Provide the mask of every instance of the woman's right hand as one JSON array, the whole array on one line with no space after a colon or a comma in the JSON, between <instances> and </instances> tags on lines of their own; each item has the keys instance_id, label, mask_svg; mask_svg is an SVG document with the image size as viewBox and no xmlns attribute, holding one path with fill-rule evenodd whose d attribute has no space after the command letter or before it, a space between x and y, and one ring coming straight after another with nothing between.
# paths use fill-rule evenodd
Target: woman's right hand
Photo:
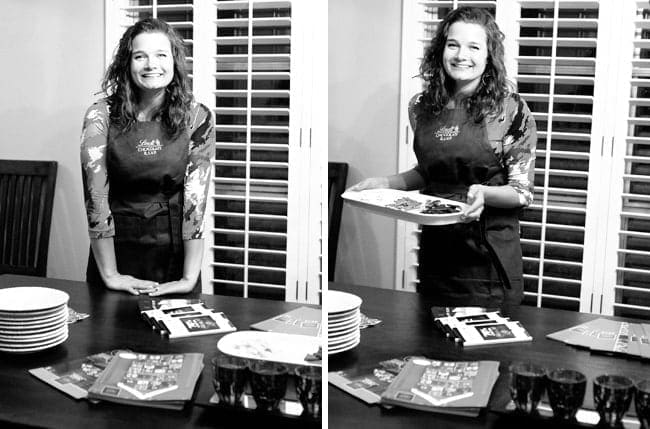
<instances>
[{"instance_id":1,"label":"woman's right hand","mask_svg":"<svg viewBox=\"0 0 650 429\"><path fill-rule=\"evenodd\" d=\"M138 279L129 275L115 274L109 277L103 279L108 289L119 291L125 291L134 295L147 294L156 291L159 283L151 281Z\"/></svg>"},{"instance_id":2,"label":"woman's right hand","mask_svg":"<svg viewBox=\"0 0 650 429\"><path fill-rule=\"evenodd\" d=\"M383 176L379 177L368 178L354 185L345 191L360 191L368 189L377 189L390 188L390 185L388 177Z\"/></svg>"}]
</instances>

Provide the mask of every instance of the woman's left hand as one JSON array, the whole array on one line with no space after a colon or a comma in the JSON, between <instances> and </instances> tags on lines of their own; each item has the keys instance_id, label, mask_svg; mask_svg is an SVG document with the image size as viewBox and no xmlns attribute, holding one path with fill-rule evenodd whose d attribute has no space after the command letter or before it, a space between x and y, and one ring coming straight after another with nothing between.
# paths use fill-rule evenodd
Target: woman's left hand
<instances>
[{"instance_id":1,"label":"woman's left hand","mask_svg":"<svg viewBox=\"0 0 650 429\"><path fill-rule=\"evenodd\" d=\"M461 220L466 223L479 220L485 205L485 199L484 186L475 184L469 187L467 195L467 204L470 206L461 213Z\"/></svg>"},{"instance_id":2,"label":"woman's left hand","mask_svg":"<svg viewBox=\"0 0 650 429\"><path fill-rule=\"evenodd\" d=\"M158 284L154 291L148 293L149 296L157 296L176 293L187 293L191 291L194 287L196 282L192 282L189 280L183 279L179 279L181 280Z\"/></svg>"}]
</instances>

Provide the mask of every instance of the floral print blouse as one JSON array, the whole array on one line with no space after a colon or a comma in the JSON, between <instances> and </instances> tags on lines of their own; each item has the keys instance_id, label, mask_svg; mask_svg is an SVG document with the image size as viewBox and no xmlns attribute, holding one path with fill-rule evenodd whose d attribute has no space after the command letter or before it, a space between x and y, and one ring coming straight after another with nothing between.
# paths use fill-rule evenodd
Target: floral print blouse
<instances>
[{"instance_id":1,"label":"floral print blouse","mask_svg":"<svg viewBox=\"0 0 650 429\"><path fill-rule=\"evenodd\" d=\"M109 182L105 158L108 141L109 119L109 106L105 99L92 104L84 116L81 138L81 148L80 152L86 211L90 238L107 238L116 235L109 203ZM211 162L215 154L215 142L212 112L202 104L194 102L191 109L190 125L187 131L190 135L189 154L184 183L182 234L183 240L202 238L204 220L211 169Z\"/></svg>"},{"instance_id":2,"label":"floral print blouse","mask_svg":"<svg viewBox=\"0 0 650 429\"><path fill-rule=\"evenodd\" d=\"M520 204L525 207L533 203L535 153L537 141L536 124L533 116L524 100L517 93L512 93L505 99L503 112L499 117L485 120L486 131L490 146L501 161L502 166L508 171L508 184L518 193ZM412 128L415 129L416 121L415 107L420 100L421 94L416 94L409 103L409 116Z\"/></svg>"}]
</instances>

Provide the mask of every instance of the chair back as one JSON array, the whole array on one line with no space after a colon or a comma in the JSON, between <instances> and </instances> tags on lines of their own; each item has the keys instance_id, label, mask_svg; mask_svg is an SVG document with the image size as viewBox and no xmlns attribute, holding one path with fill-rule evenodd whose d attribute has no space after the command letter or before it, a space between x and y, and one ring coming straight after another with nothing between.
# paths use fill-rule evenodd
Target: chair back
<instances>
[{"instance_id":1,"label":"chair back","mask_svg":"<svg viewBox=\"0 0 650 429\"><path fill-rule=\"evenodd\" d=\"M334 280L336 256L343 204L343 200L341 196L345 189L348 171L348 164L339 162L329 162L328 165L328 257L328 278L330 282Z\"/></svg>"},{"instance_id":2,"label":"chair back","mask_svg":"<svg viewBox=\"0 0 650 429\"><path fill-rule=\"evenodd\" d=\"M0 274L10 273L46 277L47 258L57 167L57 161L40 161L0 160Z\"/></svg>"}]
</instances>

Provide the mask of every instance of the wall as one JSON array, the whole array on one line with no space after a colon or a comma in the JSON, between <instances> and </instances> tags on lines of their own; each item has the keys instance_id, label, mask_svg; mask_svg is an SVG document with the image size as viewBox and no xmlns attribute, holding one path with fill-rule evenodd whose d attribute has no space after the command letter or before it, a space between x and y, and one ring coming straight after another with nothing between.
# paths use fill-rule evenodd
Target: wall
<instances>
[{"instance_id":1,"label":"wall","mask_svg":"<svg viewBox=\"0 0 650 429\"><path fill-rule=\"evenodd\" d=\"M349 162L348 187L367 177L397 173L397 154L401 27L401 2L394 0L329 0L329 130L329 161ZM395 274L395 222L389 219L344 206L339 241L335 279L338 281L393 289Z\"/></svg>"},{"instance_id":2,"label":"wall","mask_svg":"<svg viewBox=\"0 0 650 429\"><path fill-rule=\"evenodd\" d=\"M103 27L104 1L60 0L3 0L0 30L0 57L4 60L0 75L0 128L2 132L0 139L0 158L12 159L54 160L59 163L50 240L47 276L75 280L84 280L89 247L79 164L79 138L84 111L95 97L103 71L104 45Z\"/></svg>"}]
</instances>

